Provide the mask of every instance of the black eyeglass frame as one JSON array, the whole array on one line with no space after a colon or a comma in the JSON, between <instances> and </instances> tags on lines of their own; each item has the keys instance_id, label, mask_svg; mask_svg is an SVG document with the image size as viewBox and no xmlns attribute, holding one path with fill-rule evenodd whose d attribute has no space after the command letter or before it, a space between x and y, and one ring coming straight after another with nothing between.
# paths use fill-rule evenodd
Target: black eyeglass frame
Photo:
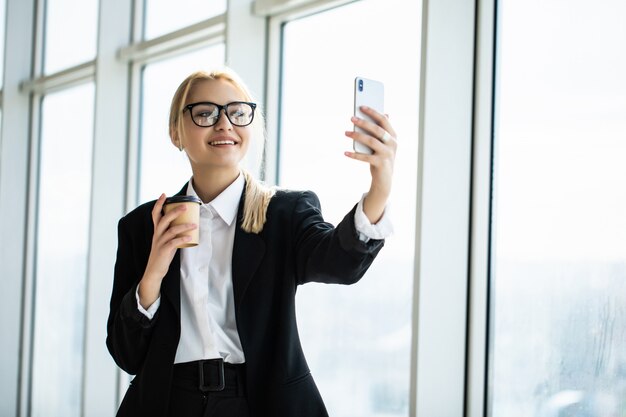
<instances>
[{"instance_id":1,"label":"black eyeglass frame","mask_svg":"<svg viewBox=\"0 0 626 417\"><path fill-rule=\"evenodd\" d=\"M216 103L206 101L204 102L199 102L193 103L186 105L183 109L183 113L188 110L190 114L191 119L196 126L201 127L211 127L218 123L220 119L222 114L222 110L232 125L240 127L244 127L250 125L254 119L255 111L257 104L252 102L238 101L230 102L224 105L220 105ZM199 105L211 105L215 106L218 110L218 114L214 124L205 126L198 124L195 120L192 113L193 108ZM252 110L251 118L249 123L244 124L239 124L232 121L227 111L227 107L234 104L246 104L250 106Z\"/></svg>"}]
</instances>

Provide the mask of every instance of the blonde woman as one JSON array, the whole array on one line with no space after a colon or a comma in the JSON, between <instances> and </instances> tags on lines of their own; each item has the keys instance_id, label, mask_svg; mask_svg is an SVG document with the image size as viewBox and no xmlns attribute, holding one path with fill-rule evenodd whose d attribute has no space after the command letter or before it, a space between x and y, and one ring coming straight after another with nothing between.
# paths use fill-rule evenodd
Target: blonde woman
<instances>
[{"instance_id":1,"label":"blonde woman","mask_svg":"<svg viewBox=\"0 0 626 417\"><path fill-rule=\"evenodd\" d=\"M303 354L296 327L295 296L297 286L311 281L352 285L360 279L371 264L391 230L384 212L391 187L396 147L395 132L386 116L364 108L376 123L353 118L352 122L370 134L346 132L346 136L374 149L372 156L347 152L345 156L370 164L371 188L336 227L323 221L318 200L314 192L278 190L265 186L239 167L252 141L263 140L263 117L244 84L231 69L210 72L195 72L183 81L172 99L169 127L172 145L187 153L193 176L177 195L196 196L202 201L199 224L171 225L185 209L181 207L163 215L164 195L140 206L119 220L117 256L107 329L107 347L119 367L134 376L118 411L118 416L315 417L328 415ZM180 234L199 227L200 245L177 250L189 239Z\"/></svg>"}]
</instances>

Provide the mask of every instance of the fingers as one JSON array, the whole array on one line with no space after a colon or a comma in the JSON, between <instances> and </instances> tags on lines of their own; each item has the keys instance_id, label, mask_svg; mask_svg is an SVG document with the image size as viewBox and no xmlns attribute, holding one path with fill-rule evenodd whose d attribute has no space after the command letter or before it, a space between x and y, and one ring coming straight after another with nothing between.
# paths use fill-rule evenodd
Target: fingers
<instances>
[{"instance_id":1,"label":"fingers","mask_svg":"<svg viewBox=\"0 0 626 417\"><path fill-rule=\"evenodd\" d=\"M361 161L366 162L372 167L376 168L389 167L393 166L394 155L392 153L383 156L375 151L373 154L366 154L357 152L349 151L345 151L344 155L352 159Z\"/></svg>"},{"instance_id":2,"label":"fingers","mask_svg":"<svg viewBox=\"0 0 626 417\"><path fill-rule=\"evenodd\" d=\"M370 148L373 152L371 155L354 152L345 152L345 155L350 158L368 163L372 169L373 177L385 179L393 170L393 166L397 149L396 133L391 124L387 115L384 115L368 107L362 106L361 109L373 121L355 117L351 118L354 125L359 128L354 131L346 131L344 135Z\"/></svg>"},{"instance_id":3,"label":"fingers","mask_svg":"<svg viewBox=\"0 0 626 417\"><path fill-rule=\"evenodd\" d=\"M187 235L184 235L177 237L169 235L169 241L164 234L162 237L162 243L160 247L171 254L173 254L177 248L179 248L184 243L191 241L192 237Z\"/></svg>"},{"instance_id":4,"label":"fingers","mask_svg":"<svg viewBox=\"0 0 626 417\"><path fill-rule=\"evenodd\" d=\"M377 131L372 131L370 127L375 129L376 126L381 127L378 131L379 135L375 135L380 138L383 134L382 130L387 131L391 136L395 138L396 134L389 120L388 115L380 113L373 109L366 106L361 106L361 110L370 117L376 123L372 123L366 120L362 121L364 122L363 126L358 126L374 133Z\"/></svg>"},{"instance_id":5,"label":"fingers","mask_svg":"<svg viewBox=\"0 0 626 417\"><path fill-rule=\"evenodd\" d=\"M345 135L353 140L362 144L370 148L374 153L379 154L384 151L384 144L379 140L368 134L355 131L346 131Z\"/></svg>"},{"instance_id":6,"label":"fingers","mask_svg":"<svg viewBox=\"0 0 626 417\"><path fill-rule=\"evenodd\" d=\"M389 141L393 137L386 131L384 131L383 136L380 138L381 142L385 143Z\"/></svg>"},{"instance_id":7,"label":"fingers","mask_svg":"<svg viewBox=\"0 0 626 417\"><path fill-rule=\"evenodd\" d=\"M181 205L163 214L163 209L165 201L165 196L163 193L157 200L152 210L152 218L154 226L154 230L152 238L151 250L144 276L158 277L161 279L165 276L178 247L182 247L186 243L187 243L193 238L182 234L197 228L198 224L190 223L172 225L172 222L187 209L185 205Z\"/></svg>"},{"instance_id":8,"label":"fingers","mask_svg":"<svg viewBox=\"0 0 626 417\"><path fill-rule=\"evenodd\" d=\"M157 200L152 210L152 216L153 224L155 229L160 220L162 216L162 209L166 198L166 194L161 194Z\"/></svg>"},{"instance_id":9,"label":"fingers","mask_svg":"<svg viewBox=\"0 0 626 417\"><path fill-rule=\"evenodd\" d=\"M160 235L164 233L170 226L173 221L184 212L188 208L184 205L180 205L167 213L163 215L160 215L160 220L156 223L154 231L155 235Z\"/></svg>"},{"instance_id":10,"label":"fingers","mask_svg":"<svg viewBox=\"0 0 626 417\"><path fill-rule=\"evenodd\" d=\"M154 234L153 239L154 247L171 247L171 242L182 236L183 233L196 229L199 225L192 223L187 223L175 225L171 225L169 222L169 227L165 226L166 221L162 221L159 225L158 229ZM163 227L166 227L164 230Z\"/></svg>"},{"instance_id":11,"label":"fingers","mask_svg":"<svg viewBox=\"0 0 626 417\"><path fill-rule=\"evenodd\" d=\"M389 144L395 147L396 143L395 137L395 133L389 122L385 123L386 128L371 122L367 120L355 117L352 117L352 121L354 125L370 135L378 142ZM385 120L389 120L385 118ZM362 134L362 132L358 132Z\"/></svg>"},{"instance_id":12,"label":"fingers","mask_svg":"<svg viewBox=\"0 0 626 417\"><path fill-rule=\"evenodd\" d=\"M366 162L371 165L375 164L375 160L373 155L356 152L344 151L344 155L350 158L361 161Z\"/></svg>"},{"instance_id":13,"label":"fingers","mask_svg":"<svg viewBox=\"0 0 626 417\"><path fill-rule=\"evenodd\" d=\"M197 228L198 224L188 223L183 224L171 226L162 233L155 232L153 236L152 247L149 260L157 269L161 271L161 276L164 276L177 248L190 241L193 237L182 234ZM162 221L161 224L166 222Z\"/></svg>"},{"instance_id":14,"label":"fingers","mask_svg":"<svg viewBox=\"0 0 626 417\"><path fill-rule=\"evenodd\" d=\"M159 229L162 231L168 228L170 223L183 212L186 210L186 206L184 205L179 206L174 209L166 214L163 214L163 209L166 199L166 195L162 193L156 201L154 206L152 210L152 217L155 233Z\"/></svg>"},{"instance_id":15,"label":"fingers","mask_svg":"<svg viewBox=\"0 0 626 417\"><path fill-rule=\"evenodd\" d=\"M169 246L169 249L173 250L178 248L184 244L189 242L193 238L190 236L186 235L171 240L167 245Z\"/></svg>"},{"instance_id":16,"label":"fingers","mask_svg":"<svg viewBox=\"0 0 626 417\"><path fill-rule=\"evenodd\" d=\"M175 240L174 238L179 235L186 232L198 228L197 224L191 223L182 224L169 227L163 234L158 237L159 242L163 243Z\"/></svg>"},{"instance_id":17,"label":"fingers","mask_svg":"<svg viewBox=\"0 0 626 417\"><path fill-rule=\"evenodd\" d=\"M174 246L182 243L181 239L185 239L182 236L178 238L176 237L183 233L198 227L196 224L190 223L176 225L172 226L172 222L188 209L185 205L181 205L163 215L163 208L166 198L164 193L157 200L152 211L152 216L154 227L153 243L157 246L171 246L174 241Z\"/></svg>"},{"instance_id":18,"label":"fingers","mask_svg":"<svg viewBox=\"0 0 626 417\"><path fill-rule=\"evenodd\" d=\"M396 139L392 137L385 131L378 137L368 134L356 131L346 131L344 135L372 149L376 154L383 155L390 154L396 151L397 145ZM383 140L386 132L389 139Z\"/></svg>"}]
</instances>

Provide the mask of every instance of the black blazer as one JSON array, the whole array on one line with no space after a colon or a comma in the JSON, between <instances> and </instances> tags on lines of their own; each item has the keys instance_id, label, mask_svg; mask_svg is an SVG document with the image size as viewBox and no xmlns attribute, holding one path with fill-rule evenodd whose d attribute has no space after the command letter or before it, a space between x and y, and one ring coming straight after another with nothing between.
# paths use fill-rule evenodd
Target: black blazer
<instances>
[{"instance_id":1,"label":"black blazer","mask_svg":"<svg viewBox=\"0 0 626 417\"><path fill-rule=\"evenodd\" d=\"M258 234L245 233L241 228L244 194L239 204L232 259L232 274L237 326L246 361L247 390L251 416L262 417L319 417L328 415L321 397L311 375L302 350L296 325L295 298L297 285L312 281L327 283L352 284L360 279L384 244L383 240L371 240L366 244L359 240L354 223L355 206L336 227L323 221L318 198L314 193L279 190L270 202L263 231ZM177 252L162 283L160 308L151 321L138 311L135 295L136 287L144 272L150 252L153 229L151 213L155 201L140 206L122 218L118 225L118 248L107 329L107 347L118 366L134 376L118 411L118 416L163 416L167 414L174 359L180 335L180 256ZM186 184L178 194L186 192Z\"/></svg>"}]
</instances>

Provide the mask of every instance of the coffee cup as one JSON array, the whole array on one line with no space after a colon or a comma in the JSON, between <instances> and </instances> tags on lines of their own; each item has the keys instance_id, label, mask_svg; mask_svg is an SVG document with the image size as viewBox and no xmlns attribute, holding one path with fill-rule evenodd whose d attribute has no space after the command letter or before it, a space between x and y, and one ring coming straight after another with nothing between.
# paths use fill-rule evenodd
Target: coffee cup
<instances>
[{"instance_id":1,"label":"coffee cup","mask_svg":"<svg viewBox=\"0 0 626 417\"><path fill-rule=\"evenodd\" d=\"M170 227L172 226L191 223L199 225L199 209L202 202L198 197L192 196L174 196L166 199L164 203L163 211L166 214L182 205L186 205L186 210L182 212L171 222ZM195 229L189 230L178 235L175 237L190 236L191 240L183 243L176 247L183 248L197 246L199 242L199 229L197 226Z\"/></svg>"}]
</instances>

